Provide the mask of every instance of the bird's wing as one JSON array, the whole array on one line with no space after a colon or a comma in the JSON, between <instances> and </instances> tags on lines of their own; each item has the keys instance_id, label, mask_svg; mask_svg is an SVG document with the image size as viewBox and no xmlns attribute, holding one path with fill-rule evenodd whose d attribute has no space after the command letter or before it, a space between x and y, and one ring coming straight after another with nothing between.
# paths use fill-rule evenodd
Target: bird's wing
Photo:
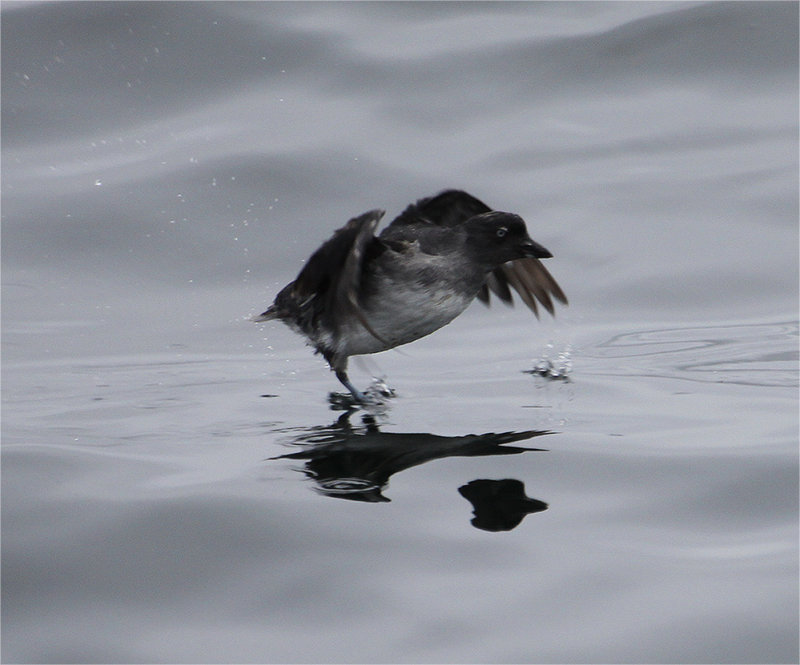
<instances>
[{"instance_id":1,"label":"bird's wing","mask_svg":"<svg viewBox=\"0 0 800 665\"><path fill-rule=\"evenodd\" d=\"M375 228L385 212L381 210L373 210L352 219L340 229L311 256L293 284L293 296L301 307L317 298L313 306L318 315L335 329L339 329L339 322L351 315L356 317L369 332L382 341L369 324L360 306L358 298L365 255L381 251L383 245L374 235Z\"/></svg>"},{"instance_id":2,"label":"bird's wing","mask_svg":"<svg viewBox=\"0 0 800 665\"><path fill-rule=\"evenodd\" d=\"M513 304L509 285L517 292L523 301L538 318L539 314L537 304L537 300L550 314L554 316L554 298L563 304L569 304L564 292L539 259L530 257L505 263L489 274L485 283L482 287L477 296L484 304L488 305L490 301L490 291L494 293L504 302L509 305Z\"/></svg>"},{"instance_id":3,"label":"bird's wing","mask_svg":"<svg viewBox=\"0 0 800 665\"><path fill-rule=\"evenodd\" d=\"M481 201L467 193L459 190L446 190L437 195L421 199L407 207L384 231L382 235L392 235L404 226L416 224L428 224L447 227L457 226L476 215L492 211L489 207Z\"/></svg>"},{"instance_id":4,"label":"bird's wing","mask_svg":"<svg viewBox=\"0 0 800 665\"><path fill-rule=\"evenodd\" d=\"M554 313L553 298L567 305L567 299L563 291L538 258L529 257L509 262L492 271L477 296L484 304L489 305L491 292L507 305L513 305L512 293L509 287L513 288L538 318L537 300L550 314ZM449 227L456 227L476 215L492 211L486 204L466 192L458 190L446 190L437 195L421 199L407 207L381 234L382 239L403 239L414 234L412 226L422 224Z\"/></svg>"}]
</instances>

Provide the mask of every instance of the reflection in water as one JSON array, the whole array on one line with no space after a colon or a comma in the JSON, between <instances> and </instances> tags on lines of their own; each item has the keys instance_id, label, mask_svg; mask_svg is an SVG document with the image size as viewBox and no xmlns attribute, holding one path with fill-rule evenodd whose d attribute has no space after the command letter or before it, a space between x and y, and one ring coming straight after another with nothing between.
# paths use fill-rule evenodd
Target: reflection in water
<instances>
[{"instance_id":1,"label":"reflection in water","mask_svg":"<svg viewBox=\"0 0 800 665\"><path fill-rule=\"evenodd\" d=\"M493 480L479 479L474 480L459 488L459 493L473 504L474 517L470 522L477 528L488 531L508 531L518 526L527 514L544 511L549 504L526 496L524 486L521 481L513 479Z\"/></svg>"},{"instance_id":2,"label":"reflection in water","mask_svg":"<svg viewBox=\"0 0 800 665\"><path fill-rule=\"evenodd\" d=\"M333 426L313 428L294 438L292 444L304 446L300 451L279 456L271 459L306 459L302 472L315 481L316 489L327 496L370 502L390 501L382 494L392 474L437 459L455 456L509 455L544 449L504 445L552 433L547 431L531 431L492 433L449 437L423 433L382 433L372 417L365 416L363 427L354 428L350 423L348 413L342 415ZM472 481L476 483L496 482L507 483L519 483L519 492L512 502L509 490L499 491L493 503L499 506L514 505L513 510L519 512L521 504L518 499L524 495L522 482L517 481ZM508 512L507 508L488 508L489 502L479 498L478 503L488 507L480 514L488 514L487 510ZM472 496L461 493L477 506ZM526 512L535 512L528 506Z\"/></svg>"}]
</instances>

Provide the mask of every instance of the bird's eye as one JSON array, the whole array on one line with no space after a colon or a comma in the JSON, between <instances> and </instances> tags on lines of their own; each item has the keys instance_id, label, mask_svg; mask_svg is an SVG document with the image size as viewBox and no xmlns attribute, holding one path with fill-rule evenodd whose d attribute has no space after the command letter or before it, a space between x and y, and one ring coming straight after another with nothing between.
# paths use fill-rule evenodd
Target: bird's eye
<instances>
[{"instance_id":1,"label":"bird's eye","mask_svg":"<svg viewBox=\"0 0 800 665\"><path fill-rule=\"evenodd\" d=\"M497 229L496 234L498 238L503 238L507 233L507 228L505 227L501 227Z\"/></svg>"}]
</instances>

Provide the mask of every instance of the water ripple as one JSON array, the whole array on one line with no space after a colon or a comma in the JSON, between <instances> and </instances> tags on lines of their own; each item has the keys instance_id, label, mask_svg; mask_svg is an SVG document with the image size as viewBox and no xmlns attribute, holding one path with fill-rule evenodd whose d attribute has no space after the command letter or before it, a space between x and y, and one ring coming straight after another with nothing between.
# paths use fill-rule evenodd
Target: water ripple
<instances>
[{"instance_id":1,"label":"water ripple","mask_svg":"<svg viewBox=\"0 0 800 665\"><path fill-rule=\"evenodd\" d=\"M638 374L675 377L702 382L761 386L798 387L798 325L796 321L787 322L698 326L649 330L618 334L586 351L588 357L610 359L627 359L635 362L617 363L613 373L628 373L626 369Z\"/></svg>"}]
</instances>

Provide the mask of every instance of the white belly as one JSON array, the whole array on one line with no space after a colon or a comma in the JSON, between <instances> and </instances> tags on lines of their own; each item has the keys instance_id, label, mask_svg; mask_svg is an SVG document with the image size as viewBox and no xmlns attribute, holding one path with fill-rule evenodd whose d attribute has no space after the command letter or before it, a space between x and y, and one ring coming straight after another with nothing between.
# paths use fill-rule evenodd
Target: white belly
<instances>
[{"instance_id":1,"label":"white belly","mask_svg":"<svg viewBox=\"0 0 800 665\"><path fill-rule=\"evenodd\" d=\"M417 261L409 266L401 256L386 270L379 268L371 275L372 283L380 286L361 301L364 316L380 340L354 317L340 334L334 344L338 353L346 356L374 353L414 341L431 333L448 324L469 306L483 282L483 273L466 274L462 266L455 265L446 257L425 255L424 262Z\"/></svg>"},{"instance_id":2,"label":"white belly","mask_svg":"<svg viewBox=\"0 0 800 665\"><path fill-rule=\"evenodd\" d=\"M372 301L365 303L364 314L367 321L381 339L378 339L357 320L352 321L344 335L340 335L337 346L339 353L346 355L356 355L374 353L414 341L431 333L448 324L468 307L474 296L459 296L449 289L430 289L420 287L386 291L380 301Z\"/></svg>"}]
</instances>

